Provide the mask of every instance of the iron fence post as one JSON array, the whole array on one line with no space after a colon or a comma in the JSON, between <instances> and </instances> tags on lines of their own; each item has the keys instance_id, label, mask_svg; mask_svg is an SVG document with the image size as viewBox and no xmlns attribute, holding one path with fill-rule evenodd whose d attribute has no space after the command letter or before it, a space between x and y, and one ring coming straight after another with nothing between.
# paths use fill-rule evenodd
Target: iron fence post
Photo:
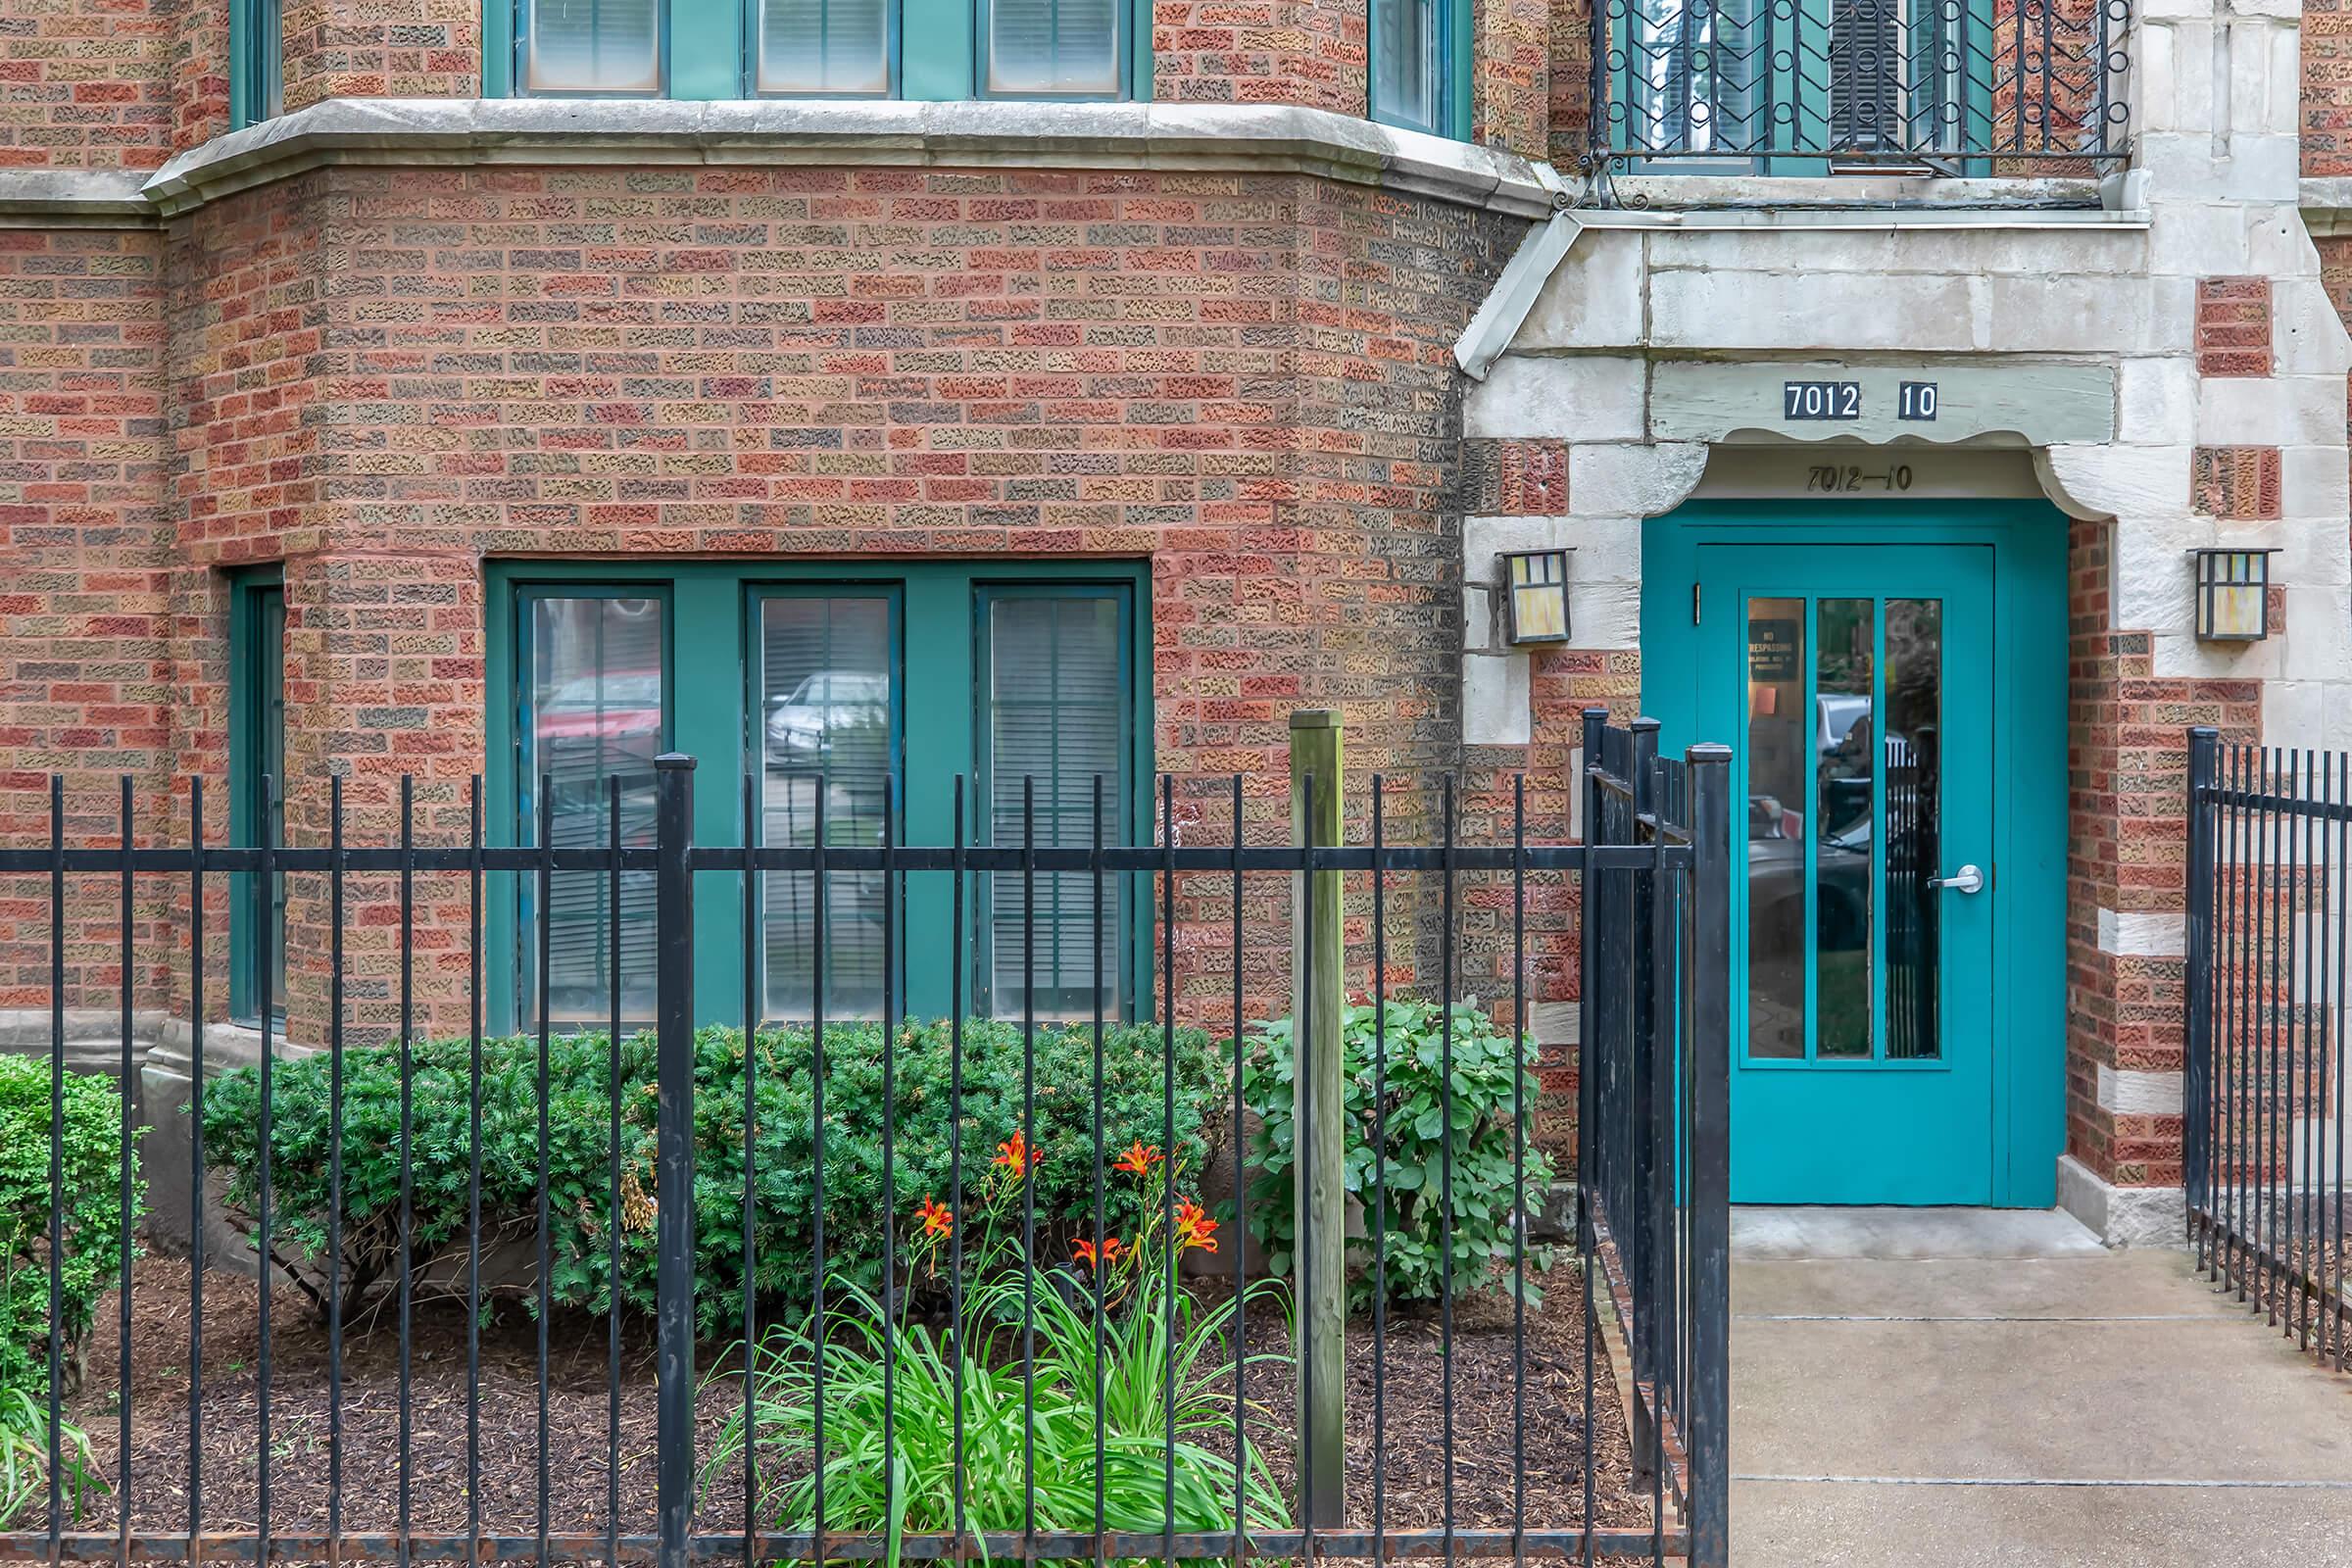
<instances>
[{"instance_id":1,"label":"iron fence post","mask_svg":"<svg viewBox=\"0 0 2352 1568\"><path fill-rule=\"evenodd\" d=\"M1647 963L1628 963L1628 1114L1634 1130L1627 1189L1635 1200L1625 1212L1611 1212L1611 1223L1623 1250L1627 1275L1651 1287L1659 1241L1659 1216L1649 1201L1664 1159L1659 1085L1651 1074L1652 1044L1658 1021L1657 999L1648 987L1652 974ZM1656 1446L1654 1427L1657 1417L1659 1326L1654 1309L1633 1315L1630 1350L1636 1387L1632 1403L1633 1468L1638 1479L1645 1479ZM1629 723L1633 832L1627 838L1639 844L1642 815L1657 809L1653 776L1660 721L1643 715ZM1630 945L1651 934L1654 888L1648 877L1626 875L1628 908L1624 911L1625 938Z\"/></svg>"},{"instance_id":2,"label":"iron fence post","mask_svg":"<svg viewBox=\"0 0 2352 1568\"><path fill-rule=\"evenodd\" d=\"M1579 967L1576 1160L1578 1247L1581 1254L1590 1259L1590 1194L1596 1176L1598 1135L1596 1125L1597 1088L1592 1056L1597 1041L1594 975L1596 964L1596 877L1589 861L1579 875ZM1582 712L1581 777L1576 781L1581 801L1578 841L1589 849L1600 843L1600 794L1594 771L1599 761L1607 710L1590 707Z\"/></svg>"},{"instance_id":3,"label":"iron fence post","mask_svg":"<svg viewBox=\"0 0 2352 1568\"><path fill-rule=\"evenodd\" d=\"M1688 749L1693 912L1690 974L1691 1020L1689 1124L1690 1150L1689 1197L1692 1300L1689 1303L1692 1361L1688 1396L1690 1568L1724 1568L1728 1562L1729 1286L1729 1109L1731 887L1732 864L1730 749L1710 744Z\"/></svg>"},{"instance_id":4,"label":"iron fence post","mask_svg":"<svg viewBox=\"0 0 2352 1568\"><path fill-rule=\"evenodd\" d=\"M656 904L658 1124L657 1129L658 1489L659 1561L661 1568L686 1568L695 1480L694 1144L693 885L689 855L695 758L673 752L656 759L658 786Z\"/></svg>"},{"instance_id":5,"label":"iron fence post","mask_svg":"<svg viewBox=\"0 0 2352 1568\"><path fill-rule=\"evenodd\" d=\"M2183 1132L2184 1207L2189 1241L2194 1242L2199 1216L2209 1201L2211 1150L2206 1132L2210 1092L2211 1015L2209 990L2212 973L2213 833L2212 805L2207 793L2213 782L2219 744L2219 730L2206 725L2189 728L2186 797L2187 861L2184 921L2184 1063L2185 1114Z\"/></svg>"}]
</instances>

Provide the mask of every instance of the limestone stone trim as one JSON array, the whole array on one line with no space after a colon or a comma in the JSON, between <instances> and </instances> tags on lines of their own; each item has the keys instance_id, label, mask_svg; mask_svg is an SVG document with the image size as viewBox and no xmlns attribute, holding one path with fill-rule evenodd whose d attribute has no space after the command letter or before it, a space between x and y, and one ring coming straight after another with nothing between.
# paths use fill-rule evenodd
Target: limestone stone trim
<instances>
[{"instance_id":1,"label":"limestone stone trim","mask_svg":"<svg viewBox=\"0 0 2352 1568\"><path fill-rule=\"evenodd\" d=\"M155 207L141 189L145 176L138 171L22 170L0 172L0 227L82 228L138 228L148 226L154 220Z\"/></svg>"},{"instance_id":2,"label":"limestone stone trim","mask_svg":"<svg viewBox=\"0 0 2352 1568\"><path fill-rule=\"evenodd\" d=\"M1318 110L1277 105L769 100L739 101L334 98L209 142L167 163L140 189L151 209L167 217L244 188L326 166L459 167L489 165L760 166L806 165L1144 169L1250 173L1306 173L1531 218L1551 214L1560 183L1546 167L1490 149Z\"/></svg>"},{"instance_id":3,"label":"limestone stone trim","mask_svg":"<svg viewBox=\"0 0 2352 1568\"><path fill-rule=\"evenodd\" d=\"M2180 1187L2130 1188L2110 1184L2069 1153L2059 1158L2057 1176L2057 1206L2072 1214L2110 1248L2181 1248L2185 1246L2185 1195Z\"/></svg>"},{"instance_id":4,"label":"limestone stone trim","mask_svg":"<svg viewBox=\"0 0 2352 1568\"><path fill-rule=\"evenodd\" d=\"M2096 1065L2095 1102L2101 1109L2117 1115L2175 1116L2181 1114L2183 1103L2183 1075L2178 1071L2151 1071L2114 1068L2102 1063Z\"/></svg>"},{"instance_id":5,"label":"limestone stone trim","mask_svg":"<svg viewBox=\"0 0 2352 1568\"><path fill-rule=\"evenodd\" d=\"M2184 916L2180 911L2118 911L2102 907L2097 910L2097 946L2100 953L2122 956L2182 956L2185 952Z\"/></svg>"}]
</instances>

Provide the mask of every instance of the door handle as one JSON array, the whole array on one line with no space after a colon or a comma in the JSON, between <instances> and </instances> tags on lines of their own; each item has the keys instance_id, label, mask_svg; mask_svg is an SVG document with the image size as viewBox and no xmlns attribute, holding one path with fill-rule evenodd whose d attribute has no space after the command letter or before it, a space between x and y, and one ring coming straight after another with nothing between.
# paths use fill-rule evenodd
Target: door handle
<instances>
[{"instance_id":1,"label":"door handle","mask_svg":"<svg viewBox=\"0 0 2352 1568\"><path fill-rule=\"evenodd\" d=\"M1980 868L1971 862L1962 865L1956 873L1948 877L1937 876L1929 878L1927 886L1936 889L1948 888L1963 894L1976 894L1984 886L1984 877Z\"/></svg>"}]
</instances>

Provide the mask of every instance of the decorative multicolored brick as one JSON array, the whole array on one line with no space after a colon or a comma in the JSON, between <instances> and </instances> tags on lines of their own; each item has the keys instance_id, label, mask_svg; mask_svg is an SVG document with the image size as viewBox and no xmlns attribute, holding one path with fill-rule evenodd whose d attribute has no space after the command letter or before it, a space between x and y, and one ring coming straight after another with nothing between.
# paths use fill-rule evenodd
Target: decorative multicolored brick
<instances>
[{"instance_id":1,"label":"decorative multicolored brick","mask_svg":"<svg viewBox=\"0 0 2352 1568\"><path fill-rule=\"evenodd\" d=\"M1462 513L1473 515L1565 515L1569 509L1567 443L1556 441L1471 439L1461 442Z\"/></svg>"},{"instance_id":2,"label":"decorative multicolored brick","mask_svg":"<svg viewBox=\"0 0 2352 1568\"><path fill-rule=\"evenodd\" d=\"M2182 1062L2181 959L2106 952L2097 937L2099 912L2179 911L2185 901L2186 728L2200 723L2217 726L2228 743L2260 738L2262 681L2156 676L2149 633L2112 627L2113 524L2079 520L2069 526L2070 619L2073 625L2069 714L2070 837L2067 908L2067 1151L2108 1182L2140 1186L2178 1179L2180 1156L2180 1118L2115 1113L2099 1105L2098 1067L2176 1072Z\"/></svg>"},{"instance_id":3,"label":"decorative multicolored brick","mask_svg":"<svg viewBox=\"0 0 2352 1568\"><path fill-rule=\"evenodd\" d=\"M114 170L155 169L170 155L173 123L173 88L168 69L173 21L163 6L111 0L45 0L38 4L13 4L0 22L0 169L36 168Z\"/></svg>"},{"instance_id":4,"label":"decorative multicolored brick","mask_svg":"<svg viewBox=\"0 0 2352 1568\"><path fill-rule=\"evenodd\" d=\"M2263 377L2272 372L2272 280L2259 276L2202 278L2197 285L2194 338L2198 372L2201 377Z\"/></svg>"},{"instance_id":5,"label":"decorative multicolored brick","mask_svg":"<svg viewBox=\"0 0 2352 1568\"><path fill-rule=\"evenodd\" d=\"M2276 520L2282 515L2282 456L2278 447L2196 447L2192 454L2191 498L2194 509L2202 514L2232 520Z\"/></svg>"}]
</instances>

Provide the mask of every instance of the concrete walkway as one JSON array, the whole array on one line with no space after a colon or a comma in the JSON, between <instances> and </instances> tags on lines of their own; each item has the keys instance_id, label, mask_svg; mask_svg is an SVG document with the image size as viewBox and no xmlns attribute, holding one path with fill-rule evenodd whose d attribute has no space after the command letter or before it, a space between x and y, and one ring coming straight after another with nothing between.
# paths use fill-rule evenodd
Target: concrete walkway
<instances>
[{"instance_id":1,"label":"concrete walkway","mask_svg":"<svg viewBox=\"0 0 2352 1568\"><path fill-rule=\"evenodd\" d=\"M1733 1295L1733 1568L2097 1568L2352 1564L2352 1380L2320 1368L2192 1273L2184 1252L2107 1250L2064 1213L1962 1210L1735 1209Z\"/></svg>"}]
</instances>

